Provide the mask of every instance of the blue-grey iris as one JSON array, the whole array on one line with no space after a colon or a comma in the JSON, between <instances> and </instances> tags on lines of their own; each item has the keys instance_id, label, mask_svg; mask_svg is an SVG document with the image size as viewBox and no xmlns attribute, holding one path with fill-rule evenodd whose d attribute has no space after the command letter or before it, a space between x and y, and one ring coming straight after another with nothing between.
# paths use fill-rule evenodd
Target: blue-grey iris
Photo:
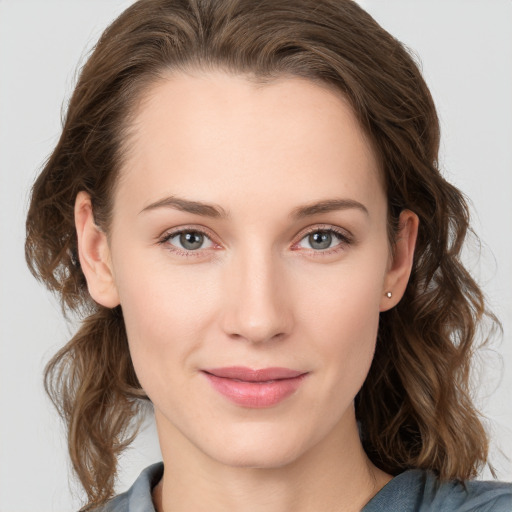
<instances>
[{"instance_id":1,"label":"blue-grey iris","mask_svg":"<svg viewBox=\"0 0 512 512\"><path fill-rule=\"evenodd\" d=\"M324 249L328 248L331 244L332 240L332 234L328 232L324 231L319 231L309 235L309 242L312 248L317 249Z\"/></svg>"},{"instance_id":2,"label":"blue-grey iris","mask_svg":"<svg viewBox=\"0 0 512 512\"><path fill-rule=\"evenodd\" d=\"M204 235L198 232L187 232L180 234L180 242L183 247L188 250L192 250L200 248L203 243Z\"/></svg>"}]
</instances>

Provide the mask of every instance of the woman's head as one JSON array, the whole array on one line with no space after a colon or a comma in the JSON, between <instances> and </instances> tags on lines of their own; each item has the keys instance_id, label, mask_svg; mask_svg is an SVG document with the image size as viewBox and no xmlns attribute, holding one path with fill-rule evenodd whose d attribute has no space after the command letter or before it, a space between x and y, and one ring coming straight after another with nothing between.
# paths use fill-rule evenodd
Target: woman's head
<instances>
[{"instance_id":1,"label":"woman's head","mask_svg":"<svg viewBox=\"0 0 512 512\"><path fill-rule=\"evenodd\" d=\"M391 252L387 228L387 201L377 160L348 103L337 94L303 79L286 78L260 88L239 76L211 72L192 75L174 73L150 89L133 118L130 149L122 167L114 195L108 236L94 225L90 200L81 191L75 207L80 261L91 296L108 309L121 305L132 359L138 379L154 406L164 458L176 457L177 441L191 443L199 452L230 466L279 467L299 459L341 426L358 438L352 401L366 378L374 354L380 312L395 306L404 292L412 263L418 218L408 210L401 213L398 237ZM218 375L235 366L254 369L283 368L305 375L295 393L289 397L292 382L273 384L218 389ZM344 442L357 450L358 444L345 432Z\"/></svg>"},{"instance_id":2,"label":"woman's head","mask_svg":"<svg viewBox=\"0 0 512 512\"><path fill-rule=\"evenodd\" d=\"M154 385L137 353L137 309L150 275L154 277L161 262L174 258L163 245L171 243L169 228L153 216L170 209L147 207L173 195L219 203L232 209L238 225L217 219L207 230L226 256L230 241L255 239L260 250L266 216L275 255L282 255L280 243L309 240L303 232L309 223L284 224L291 207L341 195L353 203L340 222L354 246L368 256L365 267L375 279L363 274L361 260L354 259L354 272L333 282L341 256L331 255L331 263L298 263L285 257L272 289L263 256L239 246L239 265L255 265L254 276L262 285L250 292L275 301L274 305L259 303L255 324L249 317L247 336L268 340L280 335L282 344L302 325L302 337L314 323L305 306L308 291L296 286L312 287L320 320L335 318L334 303L324 298L322 272L330 299L339 285L340 313L347 310L343 279L353 279L347 289L357 293L357 284L368 286L359 309L343 321L367 330L366 345L359 375L367 372L378 337L371 369L355 401L364 446L375 465L393 473L407 467L430 467L445 477L468 477L485 457L485 437L467 396L468 366L476 320L485 311L480 291L457 260L468 222L462 195L442 178L437 168L439 129L433 101L416 65L405 49L352 1L243 1L179 2L150 0L137 2L106 30L82 71L67 111L62 137L36 183L27 222L27 257L33 271L61 296L65 305L88 315L80 331L50 364L48 377L54 376L54 395L68 421L72 460L92 500L110 494L117 453L126 445L123 437L143 393L133 368L126 337L126 323L137 372L144 387ZM195 293L201 305L229 301L210 322L222 322L226 333L241 335L251 295L235 303L236 287L243 287L244 266L222 277L222 255L183 265L179 283L191 313ZM145 248L158 255L145 279L137 281L121 252L126 242L115 233L130 234L128 220L137 208L153 233ZM403 237L414 245L417 215L419 224L415 256L393 282L393 262L400 260ZM372 246L359 243L358 233L364 233L364 209L369 210L376 235ZM109 265L88 269L82 248L88 243ZM75 214L80 238L95 221L102 244L85 235L80 254L75 226ZM314 372L314 355L305 351L297 369ZM465 423L469 436L461 440L456 425ZM102 282L93 276L104 271L116 278ZM342 335L342 320L330 335L333 340ZM228 364L242 362L220 357L210 363ZM246 362L257 366L270 360L263 357ZM156 322L154 333L173 326ZM286 308L291 295L301 306ZM363 381L351 380L355 394ZM384 294L399 282L390 300ZM202 121L201 107L213 117ZM186 289L190 269L193 293ZM335 172L340 167L338 189ZM412 276L405 290L409 268Z\"/></svg>"}]
</instances>

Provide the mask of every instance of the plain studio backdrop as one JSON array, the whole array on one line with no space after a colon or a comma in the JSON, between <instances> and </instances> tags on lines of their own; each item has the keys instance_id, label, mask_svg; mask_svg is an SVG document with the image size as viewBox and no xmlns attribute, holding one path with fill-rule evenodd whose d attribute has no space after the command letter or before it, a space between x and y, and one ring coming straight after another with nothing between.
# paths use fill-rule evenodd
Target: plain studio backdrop
<instances>
[{"instance_id":1,"label":"plain studio backdrop","mask_svg":"<svg viewBox=\"0 0 512 512\"><path fill-rule=\"evenodd\" d=\"M70 475L64 430L42 388L43 365L69 338L73 327L65 324L56 301L29 273L24 262L24 224L30 185L59 137L61 110L73 88L78 67L107 24L133 1L121 0L0 0L0 392L1 408L0 435L0 512L67 511L80 508L80 490ZM512 0L365 0L360 3L389 31L417 54L439 110L442 126L442 170L471 199L474 225L483 242L479 260L474 254L467 259L504 326L504 335L479 355L479 381L474 390L492 436L492 459L501 480L512 480L512 438L512 176ZM145 466L161 458L151 418L123 460L118 491L126 489ZM490 478L488 469L479 478Z\"/></svg>"}]
</instances>

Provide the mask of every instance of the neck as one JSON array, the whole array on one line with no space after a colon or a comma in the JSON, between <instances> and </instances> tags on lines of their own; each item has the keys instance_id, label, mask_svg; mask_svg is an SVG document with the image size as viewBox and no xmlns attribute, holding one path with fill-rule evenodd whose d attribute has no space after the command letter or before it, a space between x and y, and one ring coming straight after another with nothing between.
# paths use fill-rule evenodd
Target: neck
<instances>
[{"instance_id":1,"label":"neck","mask_svg":"<svg viewBox=\"0 0 512 512\"><path fill-rule=\"evenodd\" d=\"M154 491L154 501L157 512L178 512L187 510L215 512L235 510L239 512L311 512L321 510L327 512L357 512L392 478L372 464L367 457L361 444L354 416L350 428L340 425L319 443L294 461L281 467L263 468L233 467L212 459L187 442L173 442L173 436L162 435L161 421L157 421L165 469L163 478Z\"/></svg>"}]
</instances>

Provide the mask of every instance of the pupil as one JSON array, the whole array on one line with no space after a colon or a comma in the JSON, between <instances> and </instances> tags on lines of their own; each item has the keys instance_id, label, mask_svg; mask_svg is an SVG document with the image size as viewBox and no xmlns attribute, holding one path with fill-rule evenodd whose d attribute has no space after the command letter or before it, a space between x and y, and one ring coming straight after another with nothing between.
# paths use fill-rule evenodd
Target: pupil
<instances>
[{"instance_id":1,"label":"pupil","mask_svg":"<svg viewBox=\"0 0 512 512\"><path fill-rule=\"evenodd\" d=\"M203 240L203 234L196 232L189 232L187 233L182 233L180 236L180 243L185 249L192 250L199 248L202 244Z\"/></svg>"},{"instance_id":2,"label":"pupil","mask_svg":"<svg viewBox=\"0 0 512 512\"><path fill-rule=\"evenodd\" d=\"M332 235L327 232L317 232L309 236L310 243L313 248L321 249L325 249L329 247L331 243L332 239Z\"/></svg>"}]
</instances>

